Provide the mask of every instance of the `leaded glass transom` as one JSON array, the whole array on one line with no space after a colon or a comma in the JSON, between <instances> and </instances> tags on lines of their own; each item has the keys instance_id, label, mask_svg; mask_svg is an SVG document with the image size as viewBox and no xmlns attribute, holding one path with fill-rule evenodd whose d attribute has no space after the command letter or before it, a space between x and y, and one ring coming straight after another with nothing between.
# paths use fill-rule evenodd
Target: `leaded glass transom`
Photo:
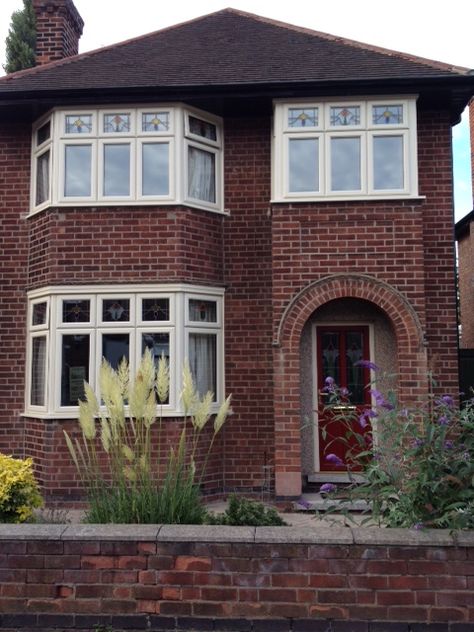
<instances>
[{"instance_id":1,"label":"leaded glass transom","mask_svg":"<svg viewBox=\"0 0 474 632\"><path fill-rule=\"evenodd\" d=\"M69 323L90 322L90 301L86 299L68 299L62 301L62 321L65 323Z\"/></svg>"},{"instance_id":2,"label":"leaded glass transom","mask_svg":"<svg viewBox=\"0 0 474 632\"><path fill-rule=\"evenodd\" d=\"M351 126L360 124L360 106L330 106L330 124L335 127L340 126Z\"/></svg>"},{"instance_id":3,"label":"leaded glass transom","mask_svg":"<svg viewBox=\"0 0 474 632\"><path fill-rule=\"evenodd\" d=\"M170 128L170 116L169 112L156 112L152 113L142 113L142 131L147 132L155 132L168 131Z\"/></svg>"},{"instance_id":4,"label":"leaded glass transom","mask_svg":"<svg viewBox=\"0 0 474 632\"><path fill-rule=\"evenodd\" d=\"M292 128L311 127L318 127L318 108L306 108L302 109L298 108L290 108L288 112L288 127Z\"/></svg>"},{"instance_id":5,"label":"leaded glass transom","mask_svg":"<svg viewBox=\"0 0 474 632\"><path fill-rule=\"evenodd\" d=\"M142 321L169 321L170 317L169 304L169 298L156 298L144 298L142 301Z\"/></svg>"},{"instance_id":6,"label":"leaded glass transom","mask_svg":"<svg viewBox=\"0 0 474 632\"><path fill-rule=\"evenodd\" d=\"M40 127L37 131L37 144L38 146L50 139L51 135L51 122L47 121L45 124Z\"/></svg>"},{"instance_id":7,"label":"leaded glass transom","mask_svg":"<svg viewBox=\"0 0 474 632\"><path fill-rule=\"evenodd\" d=\"M217 130L216 125L190 115L189 118L189 129L190 133L210 140L217 141Z\"/></svg>"},{"instance_id":8,"label":"leaded glass transom","mask_svg":"<svg viewBox=\"0 0 474 632\"><path fill-rule=\"evenodd\" d=\"M196 299L190 299L189 304L189 320L196 322L217 322L217 307L215 301L208 301Z\"/></svg>"},{"instance_id":9,"label":"leaded glass transom","mask_svg":"<svg viewBox=\"0 0 474 632\"><path fill-rule=\"evenodd\" d=\"M403 105L399 104L400 105L378 105L372 107L372 123L375 125L395 125L403 123Z\"/></svg>"},{"instance_id":10,"label":"leaded glass transom","mask_svg":"<svg viewBox=\"0 0 474 632\"><path fill-rule=\"evenodd\" d=\"M47 302L42 302L33 304L32 317L32 325L35 326L42 325L46 324L47 314Z\"/></svg>"},{"instance_id":11,"label":"leaded glass transom","mask_svg":"<svg viewBox=\"0 0 474 632\"><path fill-rule=\"evenodd\" d=\"M130 299L106 299L103 301L102 318L104 322L128 322L130 319Z\"/></svg>"},{"instance_id":12,"label":"leaded glass transom","mask_svg":"<svg viewBox=\"0 0 474 632\"><path fill-rule=\"evenodd\" d=\"M92 132L92 114L84 114L78 115L74 114L72 115L66 115L65 120L65 132L68 134L88 134Z\"/></svg>"},{"instance_id":13,"label":"leaded glass transom","mask_svg":"<svg viewBox=\"0 0 474 632\"><path fill-rule=\"evenodd\" d=\"M116 113L112 114L104 114L104 132L109 133L119 133L130 132L131 127L130 118L131 120L130 114L124 113Z\"/></svg>"}]
</instances>

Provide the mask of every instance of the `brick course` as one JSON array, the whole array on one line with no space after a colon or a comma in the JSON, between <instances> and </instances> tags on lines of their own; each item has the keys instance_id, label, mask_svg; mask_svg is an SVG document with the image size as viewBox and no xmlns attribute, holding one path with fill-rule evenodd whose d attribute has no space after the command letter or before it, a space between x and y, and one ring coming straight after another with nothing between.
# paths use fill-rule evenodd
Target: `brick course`
<instances>
[{"instance_id":1,"label":"brick course","mask_svg":"<svg viewBox=\"0 0 474 632\"><path fill-rule=\"evenodd\" d=\"M161 622L166 629L245 629L266 629L264 623L275 621L286 630L318 629L318 621L330 622L330 630L359 629L370 630L385 629L381 622L391 622L396 630L442 630L456 630L455 624L474 625L474 595L471 581L474 576L473 541L468 534L461 545L446 532L425 532L421 534L399 530L305 528L254 528L160 527L132 527L127 535L126 528L109 525L106 537L93 528L59 526L26 527L28 535L22 536L22 527L12 527L10 536L2 529L0 610L5 628L17 620L18 630L26 625L26 618L34 616L31 627L53 625L78 625L81 618L102 622L107 613L116 627L121 627L115 617L129 615L127 628L143 629L153 621Z\"/></svg>"}]
</instances>

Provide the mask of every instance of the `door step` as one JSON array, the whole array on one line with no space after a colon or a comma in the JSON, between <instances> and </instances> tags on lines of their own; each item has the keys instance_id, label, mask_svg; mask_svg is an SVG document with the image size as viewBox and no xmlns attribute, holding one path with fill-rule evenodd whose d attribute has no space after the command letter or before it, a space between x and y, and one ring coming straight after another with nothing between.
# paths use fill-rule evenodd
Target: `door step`
<instances>
[{"instance_id":1,"label":"door step","mask_svg":"<svg viewBox=\"0 0 474 632\"><path fill-rule=\"evenodd\" d=\"M345 500L339 500L336 498L329 499L323 495L316 493L304 493L299 500L293 503L293 510L297 512L303 512L326 511L328 507L341 506L341 511L360 512L369 512L369 505L366 501L361 499L349 502Z\"/></svg>"},{"instance_id":2,"label":"door step","mask_svg":"<svg viewBox=\"0 0 474 632\"><path fill-rule=\"evenodd\" d=\"M348 484L352 482L364 482L365 479L363 475L357 474L352 473L350 478L346 472L316 472L307 476L307 483L322 483L329 482L337 484Z\"/></svg>"}]
</instances>

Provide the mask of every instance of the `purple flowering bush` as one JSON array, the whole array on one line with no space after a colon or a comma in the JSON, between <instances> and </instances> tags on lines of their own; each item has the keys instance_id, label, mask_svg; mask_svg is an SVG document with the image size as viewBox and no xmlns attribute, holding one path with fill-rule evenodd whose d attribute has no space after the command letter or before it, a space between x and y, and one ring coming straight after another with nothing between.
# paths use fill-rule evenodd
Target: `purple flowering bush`
<instances>
[{"instance_id":1,"label":"purple flowering bush","mask_svg":"<svg viewBox=\"0 0 474 632\"><path fill-rule=\"evenodd\" d=\"M349 439L352 432L359 444L359 453L354 455L353 448L346 462L350 480L355 470L362 470L363 481L352 482L347 489L321 489L329 498L333 497L349 502L360 498L368 501L372 520L389 527L470 529L474 527L474 399L468 401L460 410L450 395L430 398L420 406L409 408L398 406L394 392L385 397L382 392L370 385L373 405L356 419L349 413L346 418L348 447L354 443ZM346 401L347 395L340 393L336 384L332 383L330 406ZM360 433L369 423L374 430L373 445L371 434ZM377 384L383 383L383 376L377 378ZM335 454L327 454L329 461ZM336 511L341 511L340 500Z\"/></svg>"}]
</instances>

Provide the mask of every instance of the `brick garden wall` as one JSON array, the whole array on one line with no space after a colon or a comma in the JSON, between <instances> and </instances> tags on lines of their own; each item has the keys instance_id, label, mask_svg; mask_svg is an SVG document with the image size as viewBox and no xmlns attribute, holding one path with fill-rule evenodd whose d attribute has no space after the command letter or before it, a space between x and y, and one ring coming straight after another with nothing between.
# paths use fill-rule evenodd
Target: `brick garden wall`
<instances>
[{"instance_id":1,"label":"brick garden wall","mask_svg":"<svg viewBox=\"0 0 474 632\"><path fill-rule=\"evenodd\" d=\"M178 629L263 631L406 632L467 632L474 627L474 534L461 532L453 536L444 530L419 532L393 529L308 527L304 529L290 527L258 528L247 527L131 526L0 525L0 627L21 630L57 628L91 629L95 624L110 625L115 629L160 630Z\"/></svg>"}]
</instances>

